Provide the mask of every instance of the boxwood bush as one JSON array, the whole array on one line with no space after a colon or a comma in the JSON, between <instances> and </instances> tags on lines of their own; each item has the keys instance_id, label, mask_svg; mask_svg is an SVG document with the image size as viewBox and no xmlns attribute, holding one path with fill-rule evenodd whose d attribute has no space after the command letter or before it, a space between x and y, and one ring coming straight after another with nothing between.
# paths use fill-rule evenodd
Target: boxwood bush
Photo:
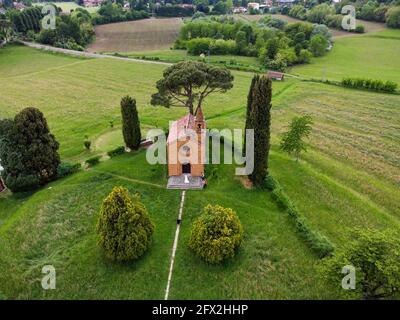
<instances>
[{"instance_id":1,"label":"boxwood bush","mask_svg":"<svg viewBox=\"0 0 400 320\"><path fill-rule=\"evenodd\" d=\"M90 167L97 165L100 162L101 156L95 156L93 157L92 157L86 160L85 163Z\"/></svg>"},{"instance_id":2,"label":"boxwood bush","mask_svg":"<svg viewBox=\"0 0 400 320\"><path fill-rule=\"evenodd\" d=\"M114 187L112 191L104 200L100 210L100 214L97 225L98 239L98 244L102 249L106 257L114 261L125 261L139 258L146 252L151 243L154 230L154 226L144 205L141 202L138 194L131 198L127 189L122 187Z\"/></svg>"},{"instance_id":3,"label":"boxwood bush","mask_svg":"<svg viewBox=\"0 0 400 320\"><path fill-rule=\"evenodd\" d=\"M198 219L193 224L189 240L189 247L194 251L196 255L204 259L206 262L214 264L219 263L228 258L234 257L235 252L242 242L243 232L243 228L239 219L236 214L232 209L223 207L218 205L207 205Z\"/></svg>"},{"instance_id":4,"label":"boxwood bush","mask_svg":"<svg viewBox=\"0 0 400 320\"><path fill-rule=\"evenodd\" d=\"M57 171L57 176L58 178L62 178L75 173L78 172L81 166L81 164L79 163L74 164L66 163L62 163L58 166Z\"/></svg>"},{"instance_id":5,"label":"boxwood bush","mask_svg":"<svg viewBox=\"0 0 400 320\"><path fill-rule=\"evenodd\" d=\"M125 148L124 146L120 146L116 148L107 152L107 155L112 158L113 157L124 154L125 152Z\"/></svg>"}]
</instances>

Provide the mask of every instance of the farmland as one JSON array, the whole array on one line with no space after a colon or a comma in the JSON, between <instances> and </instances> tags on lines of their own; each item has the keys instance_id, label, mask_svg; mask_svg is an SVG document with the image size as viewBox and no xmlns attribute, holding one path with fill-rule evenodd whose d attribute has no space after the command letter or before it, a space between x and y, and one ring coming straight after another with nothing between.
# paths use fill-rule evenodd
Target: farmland
<instances>
[{"instance_id":1,"label":"farmland","mask_svg":"<svg viewBox=\"0 0 400 320\"><path fill-rule=\"evenodd\" d=\"M83 298L162 299L168 274L169 258L179 204L179 192L165 189L166 175L164 166L148 166L143 151L107 160L90 170L80 172L31 194L18 195L2 194L0 198L0 269L5 271L0 274L0 296L11 298ZM324 84L288 79L273 84L272 149L270 168L313 229L325 235L338 247L348 240L350 227L399 230L400 209L399 142L400 96L347 89ZM202 192L188 191L170 298L215 299L221 298L262 299L334 298L316 271L318 260L297 234L288 216L277 208L266 191L246 190L234 175L232 166L220 166L209 182L209 187ZM63 161L80 161L121 144L119 99L129 93L136 98L143 130L153 127L167 128L168 122L184 114L184 110L149 106L150 97L165 66L104 59L86 59L44 52L20 46L8 46L0 51L1 117L11 117L25 106L35 106L43 111L60 145ZM140 261L124 264L113 264L105 261L97 248L94 229L101 201L114 185L123 185L133 192L139 192L156 225L155 238L150 250ZM190 225L206 203L220 204L235 209L245 227L245 243L235 259L213 268L195 257L187 247ZM383 63L376 57L384 57L397 65L396 54L398 32L387 31L375 35L338 39L332 52L325 57L316 59L308 66L294 68L292 72L311 77L318 74L317 68L325 63L340 69L339 73L326 76L339 79L345 75L358 75L382 78L377 71ZM209 128L242 128L244 124L246 97L252 74L234 71L234 88L228 92L210 97L205 104L204 111ZM309 150L298 163L280 151L278 145L280 136L293 115L311 113L314 123ZM42 291L38 279L41 265L53 263L58 271L58 290ZM366 53L369 41L380 45L371 61ZM96 147L90 152L84 150L83 141L85 135L89 136ZM352 50L351 43L363 48L350 60L343 58ZM385 76L399 83L398 74L387 67ZM339 52L344 52L342 60L337 61ZM110 128L109 120L114 120L114 128Z\"/></svg>"},{"instance_id":2,"label":"farmland","mask_svg":"<svg viewBox=\"0 0 400 320\"><path fill-rule=\"evenodd\" d=\"M165 19L146 19L142 20L116 23L96 26L95 30L96 34L96 41L89 46L88 51L93 52L118 52L141 51L146 51L168 49L172 46L179 32L182 22L182 18L167 18Z\"/></svg>"}]
</instances>

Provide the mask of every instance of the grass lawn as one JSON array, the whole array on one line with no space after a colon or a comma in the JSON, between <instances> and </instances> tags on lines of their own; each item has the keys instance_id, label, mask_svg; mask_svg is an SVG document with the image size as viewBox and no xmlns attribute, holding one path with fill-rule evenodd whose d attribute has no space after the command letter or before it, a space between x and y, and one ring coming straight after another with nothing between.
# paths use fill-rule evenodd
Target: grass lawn
<instances>
[{"instance_id":1,"label":"grass lawn","mask_svg":"<svg viewBox=\"0 0 400 320\"><path fill-rule=\"evenodd\" d=\"M169 120L173 120L186 112L182 109L171 110L164 108L150 106L151 94L155 92L155 83L162 75L162 71L166 66L135 63L105 59L78 59L57 54L43 52L20 46L9 46L0 52L0 69L3 76L0 80L4 92L9 92L0 100L0 107L2 117L13 116L24 107L32 105L42 110L50 122L50 126L61 143L61 154L63 158L80 159L87 156L83 146L84 135L88 135L93 142L110 131L109 121L114 120L116 127L120 122L120 108L119 103L122 96L129 94L136 98L141 116L141 124L149 126L167 128ZM252 74L241 72L233 72L236 79L234 87L229 93L214 95L208 99L206 110L209 117L243 108L246 102L246 97ZM276 83L277 90L288 85L287 83Z\"/></svg>"},{"instance_id":2,"label":"grass lawn","mask_svg":"<svg viewBox=\"0 0 400 320\"><path fill-rule=\"evenodd\" d=\"M165 168L148 166L143 152L119 157L102 163L94 168L53 183L33 194L13 195L6 193L0 196L0 297L21 298L97 298L162 299L168 274L169 261L180 197L178 191L166 190ZM337 247L347 240L350 227L382 229L399 227L400 168L399 145L400 96L354 90L291 79L273 83L272 147L270 168L313 229L327 236ZM170 298L245 298L249 299L312 298L332 298L316 272L317 260L299 237L287 215L276 208L268 193L245 189L234 175L232 166L220 166L207 189L201 192L189 191L185 202L184 216L171 289ZM129 93L137 99L143 132L152 127L168 128L168 120L174 120L186 112L182 109L168 109L150 106L150 97L165 66L104 59L80 59L19 46L9 46L0 50L0 86L5 93L0 101L0 117L12 117L25 106L35 106L43 111L61 146L61 155L64 161L79 161L122 144L120 132L120 97ZM156 224L154 242L149 252L137 262L119 265L106 262L96 246L94 228L101 201L114 185L121 185L140 193ZM211 267L196 258L186 247L191 223L206 203L220 204L237 210L246 232L244 244L237 257L221 266ZM234 88L227 93L209 97L205 104L204 111L209 128L243 128L247 93L252 73L234 72ZM315 123L308 150L298 163L278 150L279 138L293 115L311 113ZM45 293L40 289L41 265L54 264L57 270L57 290ZM95 148L90 153L83 150L84 134L89 134ZM384 33L388 39L370 38L390 42L394 34ZM115 127L110 129L109 120L114 120Z\"/></svg>"},{"instance_id":3,"label":"grass lawn","mask_svg":"<svg viewBox=\"0 0 400 320\"><path fill-rule=\"evenodd\" d=\"M57 298L80 299L162 299L167 281L170 254L174 236L176 219L180 200L179 190L165 190L166 174L163 166L149 166L145 159L145 152L132 155L124 155L101 164L90 170L56 182L30 196L0 228L0 243L2 250L0 257L0 267L3 271L0 275L0 293L7 298L32 299L53 299ZM239 180L233 179L233 166L221 166L210 182L210 187L203 192L193 191L188 192L184 210L184 220L171 289L171 298L204 298L208 299L235 298L259 299L278 298L318 298L329 297L329 293L325 292L320 278L315 275L316 258L297 236L287 216L278 210L265 191L253 191L244 189ZM156 225L153 243L148 253L137 262L118 264L107 262L96 245L95 226L101 201L115 185L123 185L132 192L139 192ZM244 244L237 257L221 266L209 266L194 256L187 247L187 240L191 223L199 214L199 209L208 203L216 203L231 207L237 211L245 227ZM54 265L57 272L57 290L43 291L40 286L41 267L46 264Z\"/></svg>"},{"instance_id":4,"label":"grass lawn","mask_svg":"<svg viewBox=\"0 0 400 320\"><path fill-rule=\"evenodd\" d=\"M200 61L204 60L199 56L196 56L187 54L186 50L165 50L161 51L154 51L133 53L124 53L123 55L134 58L157 58L162 61L168 62L175 63L185 60L195 60ZM204 58L207 62L216 64L220 64L224 65L228 63L234 64L238 64L251 67L258 68L262 68L262 67L259 61L256 57L251 57L232 55L211 55Z\"/></svg>"},{"instance_id":5,"label":"grass lawn","mask_svg":"<svg viewBox=\"0 0 400 320\"><path fill-rule=\"evenodd\" d=\"M332 51L323 57L319 58L313 58L311 64L297 66L292 68L290 72L297 75L319 79L326 78L324 79L340 80L344 77L364 77L368 78L394 81L400 85L400 30L389 29L380 32L357 36L338 38L335 41Z\"/></svg>"}]
</instances>

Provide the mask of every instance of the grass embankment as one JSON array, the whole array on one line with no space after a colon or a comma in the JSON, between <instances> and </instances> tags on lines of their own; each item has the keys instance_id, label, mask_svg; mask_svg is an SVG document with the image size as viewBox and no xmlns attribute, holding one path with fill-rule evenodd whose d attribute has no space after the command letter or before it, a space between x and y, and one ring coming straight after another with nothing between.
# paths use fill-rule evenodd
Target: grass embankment
<instances>
[{"instance_id":1,"label":"grass embankment","mask_svg":"<svg viewBox=\"0 0 400 320\"><path fill-rule=\"evenodd\" d=\"M149 166L145 159L145 152L116 157L89 170L53 183L28 198L0 228L0 244L3 249L0 256L1 280L0 293L9 298L56 298L101 299L105 298L140 299L162 299L167 281L170 251L172 246L180 198L178 190L166 190L165 168L161 166ZM233 166L219 166L210 179L210 186L205 191L188 191L184 211L184 217L173 277L170 298L202 298L206 299L235 298L259 299L276 298L315 298L329 297L329 293L324 291L321 279L315 275L316 258L309 249L297 235L287 216L278 209L265 191L246 190L238 179L233 179ZM153 243L148 253L137 262L118 264L106 262L96 244L95 226L101 201L115 185L123 185L133 192L139 192L156 225ZM237 257L220 266L210 266L194 256L187 246L190 225L207 203L218 204L235 209L245 227L245 239ZM57 273L57 289L46 291L40 288L41 267L47 264L55 265Z\"/></svg>"},{"instance_id":2,"label":"grass embankment","mask_svg":"<svg viewBox=\"0 0 400 320\"><path fill-rule=\"evenodd\" d=\"M163 298L179 200L178 192L165 190L165 169L151 167L145 163L143 154L121 156L99 165L93 169L53 183L33 195L19 196L0 195L0 239L3 250L0 254L0 292L9 297L64 298ZM313 230L325 235L338 247L347 240L349 227L379 228L398 228L399 214L399 136L397 128L400 117L399 96L373 93L293 80L274 82L271 170ZM316 258L297 234L288 216L278 210L266 192L247 190L234 178L231 167L220 167L217 178L210 178L210 187L201 192L188 192L171 293L172 298L329 298L315 272ZM35 106L42 110L61 145L61 154L64 160L82 160L121 144L119 102L122 95L130 94L136 98L143 128L168 127L168 122L184 114L186 110L158 108L149 105L150 97L163 70L163 66L102 59L81 59L14 46L0 50L0 86L5 93L0 102L1 117L12 117L25 106ZM114 185L123 185L142 194L144 202L155 220L157 226L153 247L140 262L125 265L115 265L105 262L96 248L94 227L100 202ZM244 245L237 258L220 267L210 267L195 258L185 246L191 223L203 205L210 202L232 207L237 211L247 231ZM210 97L203 108L210 128L242 128L244 123L246 99L252 73L234 72L235 80L234 87L230 92ZM278 150L279 135L293 116L310 112L315 122L308 153L297 163ZM58 273L58 290L43 293L40 287L40 265L55 263ZM89 153L82 150L85 133L94 141L102 141L101 147ZM111 129L108 122L115 120L115 128ZM99 171L113 175L100 175Z\"/></svg>"}]
</instances>

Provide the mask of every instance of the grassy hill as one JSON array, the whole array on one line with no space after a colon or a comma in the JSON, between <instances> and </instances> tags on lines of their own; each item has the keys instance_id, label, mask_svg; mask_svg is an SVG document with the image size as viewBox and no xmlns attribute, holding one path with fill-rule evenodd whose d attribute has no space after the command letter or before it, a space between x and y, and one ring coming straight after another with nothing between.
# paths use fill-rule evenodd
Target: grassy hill
<instances>
[{"instance_id":1,"label":"grassy hill","mask_svg":"<svg viewBox=\"0 0 400 320\"><path fill-rule=\"evenodd\" d=\"M26 198L24 202L0 228L0 245L3 251L0 255L1 281L0 292L7 297L29 299L35 298L102 299L118 298L127 299L162 299L168 277L169 257L173 241L180 197L178 190L165 190L166 174L163 166L152 167L147 164L144 151L136 154L121 156L106 162L90 170L56 182ZM184 211L184 219L172 285L170 298L216 298L315 298L330 297L323 291L322 280L315 276L315 265L317 260L296 234L293 226L284 213L280 212L265 192L244 189L239 180L234 179L232 166L221 166L210 181L210 187L203 191L188 191ZM132 192L139 192L156 225L154 241L148 253L137 262L118 264L109 263L102 256L96 245L95 225L101 201L115 185L125 186ZM211 267L194 256L187 248L188 235L191 223L199 214L199 209L208 203L229 206L236 210L245 227L246 233L244 244L237 257L221 266ZM43 291L40 286L41 267L46 264L53 264L57 271L57 290Z\"/></svg>"},{"instance_id":2,"label":"grassy hill","mask_svg":"<svg viewBox=\"0 0 400 320\"><path fill-rule=\"evenodd\" d=\"M322 79L341 80L344 76L357 77L364 77L368 78L394 81L400 85L400 54L400 30L389 29L379 32L359 36L345 37L336 39L332 51L323 57L313 59L311 64L298 66L292 68L291 73L318 79Z\"/></svg>"},{"instance_id":3,"label":"grassy hill","mask_svg":"<svg viewBox=\"0 0 400 320\"><path fill-rule=\"evenodd\" d=\"M108 160L92 169L53 183L32 194L16 195L0 194L0 287L0 295L12 298L163 298L179 202L179 191L165 190L166 180L165 168L149 166L141 152ZM271 172L278 179L313 229L322 233L338 247L348 238L349 227L378 228L399 228L399 147L400 96L354 90L291 79L273 83L273 148L270 161ZM267 192L245 189L234 174L232 166L220 166L209 180L209 188L200 192L188 191L170 298L258 298L333 298L316 272L317 259L296 233L292 221L274 205ZM141 123L144 130L153 127L168 128L168 122L184 114L184 110L151 107L149 101L157 80L161 77L164 66L100 59L82 59L44 52L20 46L8 46L0 51L0 86L5 93L0 101L1 117L11 117L25 106L35 106L42 110L61 145L62 160L80 161L121 144L119 102L122 95L130 94L137 99ZM156 224L155 239L150 251L140 261L121 265L105 262L96 246L94 228L101 201L114 185L122 185L140 194ZM208 266L193 256L186 246L190 224L206 203L220 204L236 210L245 228L245 242L236 259L218 267ZM234 87L229 93L212 96L205 102L204 113L210 128L242 128L244 123L246 99L252 73L234 72ZM311 113L315 122L308 153L298 163L278 150L279 137L293 115ZM58 274L57 290L46 292L40 289L41 265L55 264ZM84 134L89 135L96 149L91 152L83 151ZM109 120L114 120L116 126L110 129Z\"/></svg>"}]
</instances>

